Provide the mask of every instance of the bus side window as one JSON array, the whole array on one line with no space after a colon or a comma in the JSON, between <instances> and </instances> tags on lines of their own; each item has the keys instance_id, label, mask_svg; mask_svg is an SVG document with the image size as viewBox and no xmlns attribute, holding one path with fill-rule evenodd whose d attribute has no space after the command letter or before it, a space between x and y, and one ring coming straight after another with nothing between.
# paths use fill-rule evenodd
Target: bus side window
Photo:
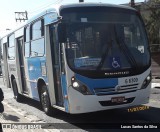
<instances>
[{"instance_id":1,"label":"bus side window","mask_svg":"<svg viewBox=\"0 0 160 132\"><path fill-rule=\"evenodd\" d=\"M24 42L25 40L24 53L25 57L29 57L30 55L30 27L28 24L24 29Z\"/></svg>"},{"instance_id":2,"label":"bus side window","mask_svg":"<svg viewBox=\"0 0 160 132\"><path fill-rule=\"evenodd\" d=\"M25 44L25 57L29 57L30 53L30 49L29 45L30 47L29 43L30 42L26 43Z\"/></svg>"},{"instance_id":3,"label":"bus side window","mask_svg":"<svg viewBox=\"0 0 160 132\"><path fill-rule=\"evenodd\" d=\"M9 40L8 47L8 59L15 59L15 50L14 39L14 35L13 33L10 37L9 35L9 39L7 40Z\"/></svg>"},{"instance_id":4,"label":"bus side window","mask_svg":"<svg viewBox=\"0 0 160 132\"><path fill-rule=\"evenodd\" d=\"M44 56L45 52L44 37L44 24L43 19L41 20L39 20L32 24L31 27L31 44L30 42L31 46L31 57L37 57Z\"/></svg>"}]
</instances>

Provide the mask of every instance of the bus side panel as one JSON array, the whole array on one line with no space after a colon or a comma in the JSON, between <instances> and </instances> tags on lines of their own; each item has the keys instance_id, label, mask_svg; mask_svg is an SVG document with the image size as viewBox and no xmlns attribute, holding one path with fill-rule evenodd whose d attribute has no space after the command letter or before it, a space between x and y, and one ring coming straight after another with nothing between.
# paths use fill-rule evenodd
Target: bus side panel
<instances>
[{"instance_id":1,"label":"bus side panel","mask_svg":"<svg viewBox=\"0 0 160 132\"><path fill-rule=\"evenodd\" d=\"M63 93L63 97L67 96L67 86L66 75L62 75L61 77L61 81ZM65 111L68 112L69 112L69 105L68 98L64 98L64 103Z\"/></svg>"},{"instance_id":2,"label":"bus side panel","mask_svg":"<svg viewBox=\"0 0 160 132\"><path fill-rule=\"evenodd\" d=\"M28 90L29 96L31 98L33 98L31 90L31 86L29 78L29 74L28 70L29 72L28 61L29 58L24 58L24 66L25 72L26 82L26 86Z\"/></svg>"},{"instance_id":3,"label":"bus side panel","mask_svg":"<svg viewBox=\"0 0 160 132\"><path fill-rule=\"evenodd\" d=\"M48 82L47 78L43 76L44 73L42 71L42 66L44 66L46 58L45 60L45 57L34 57L32 58L28 58L28 68L29 80L31 88L30 90L31 90L30 92L32 93L32 97L37 100L39 101L40 99L39 100L39 95L37 86L37 82L39 78L44 78L42 79L46 82L44 83L48 83Z\"/></svg>"}]
</instances>

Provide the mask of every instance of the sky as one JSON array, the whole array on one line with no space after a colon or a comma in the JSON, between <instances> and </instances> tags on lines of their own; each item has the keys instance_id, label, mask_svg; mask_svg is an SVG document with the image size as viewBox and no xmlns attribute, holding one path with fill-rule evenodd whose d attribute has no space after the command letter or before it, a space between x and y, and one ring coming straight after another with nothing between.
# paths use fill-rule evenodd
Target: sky
<instances>
[{"instance_id":1,"label":"sky","mask_svg":"<svg viewBox=\"0 0 160 132\"><path fill-rule=\"evenodd\" d=\"M25 22L16 22L15 17L15 12L22 12L27 11L28 13L28 18L29 18L35 14L36 14L41 11L54 5L55 4L73 3L79 2L79 0L4 0L1 2L0 9L0 37L1 37L8 32L10 31L5 29L9 29L13 30L24 23ZM131 1L129 0L83 0L86 2L100 2L104 3L119 4L129 3ZM135 0L135 2L142 2L145 0Z\"/></svg>"}]
</instances>

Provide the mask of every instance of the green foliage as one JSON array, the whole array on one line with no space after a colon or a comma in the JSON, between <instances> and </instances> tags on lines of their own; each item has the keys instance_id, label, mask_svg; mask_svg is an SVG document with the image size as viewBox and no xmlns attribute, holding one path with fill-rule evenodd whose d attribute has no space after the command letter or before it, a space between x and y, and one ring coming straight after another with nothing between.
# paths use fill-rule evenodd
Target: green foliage
<instances>
[{"instance_id":1,"label":"green foliage","mask_svg":"<svg viewBox=\"0 0 160 132\"><path fill-rule=\"evenodd\" d=\"M160 0L148 0L145 4L145 12L146 10L148 14L145 14L144 12L143 16L146 26L148 33L149 39L151 44L156 44L160 43Z\"/></svg>"}]
</instances>

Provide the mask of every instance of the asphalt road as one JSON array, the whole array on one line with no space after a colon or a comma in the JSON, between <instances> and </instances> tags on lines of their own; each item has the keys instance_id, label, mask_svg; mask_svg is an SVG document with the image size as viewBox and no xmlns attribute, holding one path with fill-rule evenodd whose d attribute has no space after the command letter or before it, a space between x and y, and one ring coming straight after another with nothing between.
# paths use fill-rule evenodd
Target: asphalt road
<instances>
[{"instance_id":1,"label":"asphalt road","mask_svg":"<svg viewBox=\"0 0 160 132\"><path fill-rule=\"evenodd\" d=\"M94 123L98 124L99 123L122 123L120 124L129 123L160 123L160 115L159 117L160 109L160 89L156 88L151 89L151 94L150 103L146 105L142 106L135 106L137 107L119 109L104 111L90 113L74 115L68 114L64 112L58 110L54 116L47 116L42 110L39 102L33 100L28 98L24 98L23 102L19 103L14 100L12 90L3 86L2 78L0 78L0 87L2 87L4 92L5 96L4 102L14 108L20 111L25 115L23 116L27 116L31 118L31 122L39 122L54 123L61 124L61 128L63 124L70 124L67 127L86 131L84 130L90 131L85 127L87 126L81 124L81 123L85 124L90 124L90 128L97 129L98 126L94 125Z\"/></svg>"}]
</instances>

